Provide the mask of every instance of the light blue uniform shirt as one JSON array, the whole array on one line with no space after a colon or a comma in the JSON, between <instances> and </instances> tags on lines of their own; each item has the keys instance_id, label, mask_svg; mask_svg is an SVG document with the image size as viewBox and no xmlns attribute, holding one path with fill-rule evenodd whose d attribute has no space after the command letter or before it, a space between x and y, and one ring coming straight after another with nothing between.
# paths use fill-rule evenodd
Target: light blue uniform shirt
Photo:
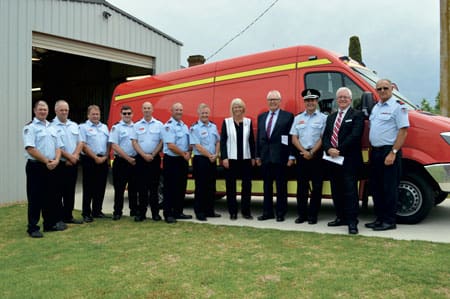
<instances>
[{"instance_id":1,"label":"light blue uniform shirt","mask_svg":"<svg viewBox=\"0 0 450 299\"><path fill-rule=\"evenodd\" d=\"M168 122L164 126L162 132L162 137L164 145L163 150L164 154L171 156L179 156L170 150L167 145L169 143L174 143L181 150L185 152L189 150L189 132L188 128L181 120L177 121L171 117Z\"/></svg>"},{"instance_id":2,"label":"light blue uniform shirt","mask_svg":"<svg viewBox=\"0 0 450 299\"><path fill-rule=\"evenodd\" d=\"M80 141L79 126L74 122L68 119L67 119L66 123L62 123L56 116L50 125L53 127L57 135L60 139L62 143L62 149L66 152L72 154L75 150L77 146ZM67 160L61 156L61 160L63 161Z\"/></svg>"},{"instance_id":3,"label":"light blue uniform shirt","mask_svg":"<svg viewBox=\"0 0 450 299\"><path fill-rule=\"evenodd\" d=\"M152 119L148 122L143 118L139 121L134 124L133 133L132 131L131 139L137 140L138 144L147 155L153 152L159 143L162 138L162 132L163 124L158 120L152 117Z\"/></svg>"},{"instance_id":4,"label":"light blue uniform shirt","mask_svg":"<svg viewBox=\"0 0 450 299\"><path fill-rule=\"evenodd\" d=\"M295 116L290 132L291 136L292 135L298 136L300 142L302 146L306 149L311 149L320 139L323 134L326 124L327 115L324 114L317 110L310 115L305 111Z\"/></svg>"},{"instance_id":5,"label":"light blue uniform shirt","mask_svg":"<svg viewBox=\"0 0 450 299\"><path fill-rule=\"evenodd\" d=\"M394 145L399 129L402 128L409 127L408 110L405 104L397 102L394 98L391 98L384 103L378 102L374 107L369 118L370 124L369 138L371 145L377 147L389 145Z\"/></svg>"},{"instance_id":6,"label":"light blue uniform shirt","mask_svg":"<svg viewBox=\"0 0 450 299\"><path fill-rule=\"evenodd\" d=\"M62 141L57 137L56 130L50 126L50 122L46 121L41 121L34 117L33 121L26 125L23 130L23 136L24 148L30 147L34 147L36 149L44 156L48 159L51 160L55 159L56 155L56 149L62 147ZM35 158L30 155L26 150L25 153L25 159L36 160Z\"/></svg>"},{"instance_id":7,"label":"light blue uniform shirt","mask_svg":"<svg viewBox=\"0 0 450 299\"><path fill-rule=\"evenodd\" d=\"M137 154L132 145L131 139L134 131L133 122L126 124L122 119L120 122L112 126L109 138L109 142L117 145L129 156L133 157ZM115 156L119 154L115 152Z\"/></svg>"},{"instance_id":8,"label":"light blue uniform shirt","mask_svg":"<svg viewBox=\"0 0 450 299\"><path fill-rule=\"evenodd\" d=\"M210 122L207 124L205 124L199 120L198 122L191 126L190 133L189 138L190 136L190 144L193 145L199 144L205 148L210 154L216 154L216 143L220 141L220 137L218 132L217 127L214 123ZM193 151L195 155L201 155L201 153L194 147Z\"/></svg>"},{"instance_id":9,"label":"light blue uniform shirt","mask_svg":"<svg viewBox=\"0 0 450 299\"><path fill-rule=\"evenodd\" d=\"M80 137L81 141L88 145L91 150L97 155L107 155L107 148L109 133L108 129L106 125L100 122L96 125L89 120L79 126L80 130Z\"/></svg>"}]
</instances>

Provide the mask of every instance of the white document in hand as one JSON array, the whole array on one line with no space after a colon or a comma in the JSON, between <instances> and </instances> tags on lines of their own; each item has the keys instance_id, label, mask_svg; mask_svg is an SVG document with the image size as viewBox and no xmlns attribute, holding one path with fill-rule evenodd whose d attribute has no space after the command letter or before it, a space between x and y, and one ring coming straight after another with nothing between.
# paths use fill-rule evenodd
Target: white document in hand
<instances>
[{"instance_id":1,"label":"white document in hand","mask_svg":"<svg viewBox=\"0 0 450 299\"><path fill-rule=\"evenodd\" d=\"M344 159L344 157L342 156L332 157L328 155L327 156L325 152L323 154L323 159L337 164L339 165L343 165Z\"/></svg>"}]
</instances>

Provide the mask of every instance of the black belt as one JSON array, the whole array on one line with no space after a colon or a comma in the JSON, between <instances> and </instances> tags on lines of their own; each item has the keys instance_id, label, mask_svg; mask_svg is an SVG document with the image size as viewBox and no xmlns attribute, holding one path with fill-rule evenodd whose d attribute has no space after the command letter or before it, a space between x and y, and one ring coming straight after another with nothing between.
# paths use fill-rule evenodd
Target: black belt
<instances>
[{"instance_id":1,"label":"black belt","mask_svg":"<svg viewBox=\"0 0 450 299\"><path fill-rule=\"evenodd\" d=\"M383 146L379 146L379 147L372 146L372 150L376 151L380 151L391 150L393 146L394 145L387 145Z\"/></svg>"}]
</instances>

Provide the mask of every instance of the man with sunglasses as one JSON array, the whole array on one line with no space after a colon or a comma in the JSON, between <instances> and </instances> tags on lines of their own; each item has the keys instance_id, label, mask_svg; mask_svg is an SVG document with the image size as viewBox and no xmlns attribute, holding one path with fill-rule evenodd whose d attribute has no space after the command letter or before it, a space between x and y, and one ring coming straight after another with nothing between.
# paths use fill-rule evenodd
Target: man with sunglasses
<instances>
[{"instance_id":1,"label":"man with sunglasses","mask_svg":"<svg viewBox=\"0 0 450 299\"><path fill-rule=\"evenodd\" d=\"M369 118L370 124L369 138L372 148L370 157L371 163L370 186L371 184L376 220L365 224L366 227L371 228L376 231L382 231L396 228L396 211L398 199L398 187L400 182L401 172L401 148L406 138L409 125L408 115L408 111L405 105L400 101L396 100L392 97L393 85L391 81L387 79L381 79L376 84L376 89L380 99L373 109Z\"/></svg>"},{"instance_id":2,"label":"man with sunglasses","mask_svg":"<svg viewBox=\"0 0 450 299\"><path fill-rule=\"evenodd\" d=\"M133 114L131 107L127 105L121 106L121 121L112 126L110 134L109 141L114 152L114 160L112 169L114 192L114 205L113 220L119 220L122 215L124 200L124 195L125 189L128 183L128 195L130 212L130 216L137 214L137 201L136 178L136 157L137 153L133 147L131 139L134 130L132 118Z\"/></svg>"}]
</instances>

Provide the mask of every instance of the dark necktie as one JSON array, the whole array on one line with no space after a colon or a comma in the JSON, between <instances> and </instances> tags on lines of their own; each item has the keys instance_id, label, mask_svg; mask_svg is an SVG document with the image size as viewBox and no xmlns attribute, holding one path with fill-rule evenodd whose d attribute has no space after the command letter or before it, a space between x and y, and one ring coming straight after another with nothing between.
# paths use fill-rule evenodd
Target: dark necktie
<instances>
[{"instance_id":1,"label":"dark necktie","mask_svg":"<svg viewBox=\"0 0 450 299\"><path fill-rule=\"evenodd\" d=\"M338 135L340 128L342 120L342 116L343 112L341 111L340 111L336 121L333 129L333 133L331 139L331 145L335 148L337 148L338 144Z\"/></svg>"},{"instance_id":2,"label":"dark necktie","mask_svg":"<svg viewBox=\"0 0 450 299\"><path fill-rule=\"evenodd\" d=\"M273 112L271 112L271 115L269 121L267 125L266 132L268 138L270 138L272 125L273 119L275 113Z\"/></svg>"}]
</instances>

